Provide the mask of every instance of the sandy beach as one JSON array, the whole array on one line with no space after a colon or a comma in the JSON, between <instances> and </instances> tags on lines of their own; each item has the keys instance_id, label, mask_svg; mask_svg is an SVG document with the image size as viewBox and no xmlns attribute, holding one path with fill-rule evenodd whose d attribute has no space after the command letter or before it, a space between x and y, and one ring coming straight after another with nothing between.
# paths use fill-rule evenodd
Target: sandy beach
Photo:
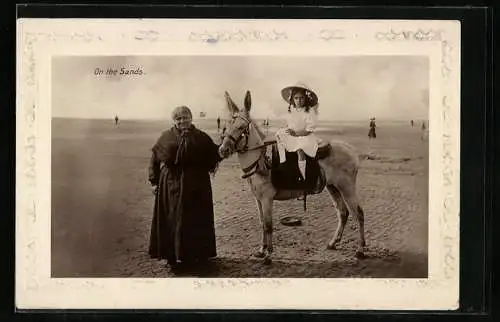
<instances>
[{"instance_id":1,"label":"sandy beach","mask_svg":"<svg viewBox=\"0 0 500 322\"><path fill-rule=\"evenodd\" d=\"M301 200L275 201L274 212L274 252L272 265L266 266L251 254L260 246L261 229L253 197L234 156L222 162L218 171L212 181L218 254L213 268L204 272L205 276L222 277L319 277L416 278L427 277L428 249L428 142L421 140L420 123L412 128L408 122L378 122L376 140L368 140L368 122L321 122L317 134L325 139L338 139L346 141L357 149L361 162L358 178L358 192L365 211L366 259L359 260L354 257L358 235L356 220L350 216L341 242L337 250L327 250L326 246L338 223L327 190L317 195L309 196L307 213L303 213ZM147 170L151 148L160 133L170 125L156 121L121 121L117 127L112 120L52 119L52 249L51 268L53 277L173 277L165 262L150 259L147 254L153 209L153 195L147 179ZM195 125L213 136L217 137L215 120L194 120ZM287 215L297 215L303 220L303 226L293 227L280 225L279 219ZM271 121L270 135L278 126Z\"/></svg>"}]
</instances>

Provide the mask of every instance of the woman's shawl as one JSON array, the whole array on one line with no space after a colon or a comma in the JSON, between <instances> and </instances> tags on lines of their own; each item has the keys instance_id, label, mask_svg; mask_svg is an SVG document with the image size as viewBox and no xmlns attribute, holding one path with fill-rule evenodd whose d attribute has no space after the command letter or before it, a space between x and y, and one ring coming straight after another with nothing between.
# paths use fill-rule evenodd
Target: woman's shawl
<instances>
[{"instance_id":1,"label":"woman's shawl","mask_svg":"<svg viewBox=\"0 0 500 322\"><path fill-rule=\"evenodd\" d=\"M213 173L221 159L218 153L218 147L207 134L192 125L188 131L182 131L175 127L163 132L152 149L158 161L165 163L168 167L177 167L181 168L188 167L201 167Z\"/></svg>"}]
</instances>

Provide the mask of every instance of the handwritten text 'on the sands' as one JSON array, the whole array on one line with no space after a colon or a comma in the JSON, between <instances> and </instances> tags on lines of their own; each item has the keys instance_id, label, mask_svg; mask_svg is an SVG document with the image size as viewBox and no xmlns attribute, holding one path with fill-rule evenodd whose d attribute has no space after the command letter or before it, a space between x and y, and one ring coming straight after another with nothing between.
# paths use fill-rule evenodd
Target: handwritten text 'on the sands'
<instances>
[{"instance_id":1,"label":"handwritten text 'on the sands'","mask_svg":"<svg viewBox=\"0 0 500 322\"><path fill-rule=\"evenodd\" d=\"M114 68L109 68L104 69L97 67L94 70L94 75L99 76L103 75L110 76L136 76L136 75L140 76L145 74L145 73L141 67L134 68L130 68L122 67L120 69Z\"/></svg>"}]
</instances>

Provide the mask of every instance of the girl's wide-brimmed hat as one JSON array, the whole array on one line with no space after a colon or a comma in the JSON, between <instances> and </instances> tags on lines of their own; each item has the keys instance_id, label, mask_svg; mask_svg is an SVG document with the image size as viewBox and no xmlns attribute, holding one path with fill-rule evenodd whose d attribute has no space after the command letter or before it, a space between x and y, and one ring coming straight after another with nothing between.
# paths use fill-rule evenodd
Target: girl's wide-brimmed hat
<instances>
[{"instance_id":1,"label":"girl's wide-brimmed hat","mask_svg":"<svg viewBox=\"0 0 500 322\"><path fill-rule=\"evenodd\" d=\"M287 87L283 89L282 89L281 93L283 98L287 103L291 104L292 99L291 94L292 96L292 92L296 92L296 90L300 90L304 92L306 96L307 102L308 100L308 105L312 106L316 106L318 103L318 98L316 94L310 89L306 86L302 84L298 84L296 85Z\"/></svg>"}]
</instances>

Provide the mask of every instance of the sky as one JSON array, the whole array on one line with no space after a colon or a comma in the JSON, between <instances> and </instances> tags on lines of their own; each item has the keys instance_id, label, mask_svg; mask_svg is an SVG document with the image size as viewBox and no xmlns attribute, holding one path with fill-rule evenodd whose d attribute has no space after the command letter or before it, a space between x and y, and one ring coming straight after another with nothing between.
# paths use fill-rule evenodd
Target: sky
<instances>
[{"instance_id":1,"label":"sky","mask_svg":"<svg viewBox=\"0 0 500 322\"><path fill-rule=\"evenodd\" d=\"M224 91L228 91L238 106L243 107L244 94L250 89L252 97L251 115L255 118L281 118L289 105L281 98L281 89L299 83L305 84L319 96L319 118L326 120L365 120L371 117L390 120L428 119L429 62L426 56L330 56L326 57L218 56L66 56L54 58L52 64L52 117L83 118L113 118L116 114L122 119L169 119L172 109L180 105L187 105L196 116L203 111L211 118L227 117ZM108 68L119 70L123 67L130 70L142 69L143 75L95 75L96 67L105 72Z\"/></svg>"}]
</instances>

